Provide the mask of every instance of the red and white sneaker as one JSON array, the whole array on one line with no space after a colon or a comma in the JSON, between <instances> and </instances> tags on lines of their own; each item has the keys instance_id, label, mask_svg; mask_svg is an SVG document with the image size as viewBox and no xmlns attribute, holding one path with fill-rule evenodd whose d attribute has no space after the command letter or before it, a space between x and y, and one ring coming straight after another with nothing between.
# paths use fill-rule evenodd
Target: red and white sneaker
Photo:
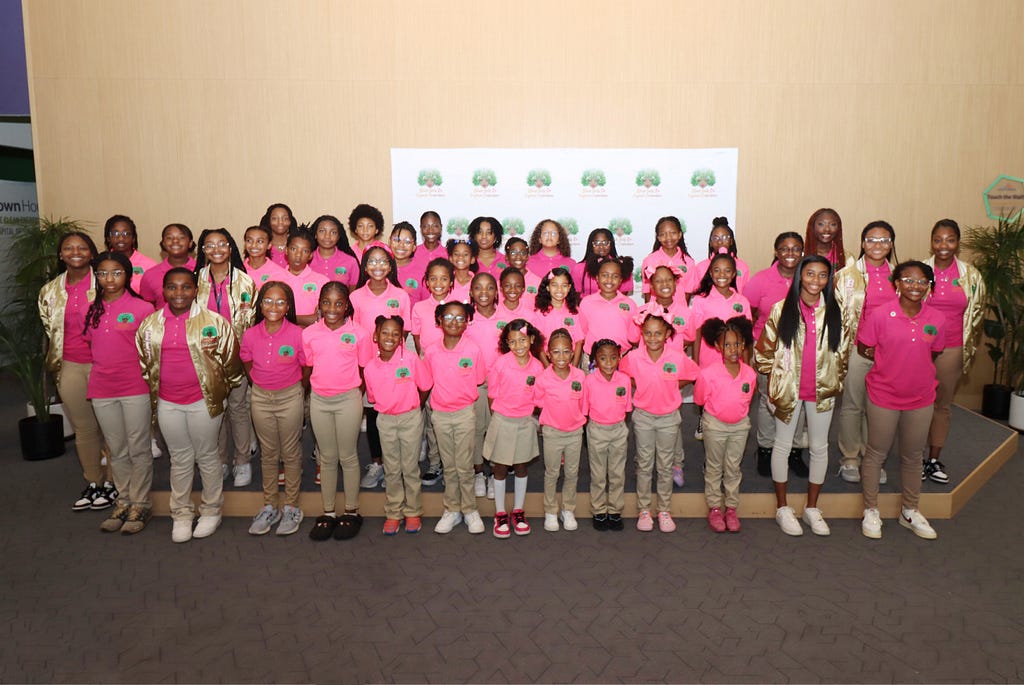
<instances>
[{"instance_id":1,"label":"red and white sneaker","mask_svg":"<svg viewBox=\"0 0 1024 685\"><path fill-rule=\"evenodd\" d=\"M505 539L509 538L511 534L509 522L509 515L505 512L499 512L494 517L493 536L500 539Z\"/></svg>"},{"instance_id":2,"label":"red and white sneaker","mask_svg":"<svg viewBox=\"0 0 1024 685\"><path fill-rule=\"evenodd\" d=\"M512 521L512 527L515 534L520 536L527 535L531 532L531 528L525 517L525 512L521 509L514 509L511 515Z\"/></svg>"}]
</instances>

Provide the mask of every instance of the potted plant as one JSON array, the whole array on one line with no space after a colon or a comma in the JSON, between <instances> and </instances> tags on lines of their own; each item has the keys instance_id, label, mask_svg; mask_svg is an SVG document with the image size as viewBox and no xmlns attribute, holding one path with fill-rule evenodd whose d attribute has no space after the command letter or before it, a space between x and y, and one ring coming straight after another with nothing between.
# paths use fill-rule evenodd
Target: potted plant
<instances>
[{"instance_id":1,"label":"potted plant","mask_svg":"<svg viewBox=\"0 0 1024 685\"><path fill-rule=\"evenodd\" d=\"M979 271L986 288L985 307L986 313L983 325L988 355L993 363L992 383L985 385L983 391L982 413L991 418L1008 419L1012 395L1018 395L1021 409L1021 423L1024 423L1024 221L1018 216L1012 219L999 219L995 225L968 228L961 243L963 247L973 253L973 264Z\"/></svg>"},{"instance_id":2,"label":"potted plant","mask_svg":"<svg viewBox=\"0 0 1024 685\"><path fill-rule=\"evenodd\" d=\"M18 225L7 255L8 264L17 265L10 282L8 303L0 313L0 369L14 376L21 386L35 415L19 420L19 433L23 458L30 460L48 459L64 453L63 416L50 411L53 400L52 382L45 365L47 340L38 312L37 299L42 286L56 276L58 268L57 247L62 237L73 231L85 229L80 222L62 217L58 219L39 218L25 220Z\"/></svg>"}]
</instances>

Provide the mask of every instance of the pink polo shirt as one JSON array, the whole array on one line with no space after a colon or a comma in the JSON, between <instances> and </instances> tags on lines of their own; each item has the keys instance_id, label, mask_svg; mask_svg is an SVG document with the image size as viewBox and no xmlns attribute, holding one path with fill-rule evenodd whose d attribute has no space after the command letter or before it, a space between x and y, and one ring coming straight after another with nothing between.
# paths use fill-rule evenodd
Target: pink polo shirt
<instances>
[{"instance_id":1,"label":"pink polo shirt","mask_svg":"<svg viewBox=\"0 0 1024 685\"><path fill-rule=\"evenodd\" d=\"M280 328L273 334L268 333L265 320L246 330L243 335L240 347L240 361L253 363L250 374L253 384L264 390L275 391L290 387L302 380L302 367L308 365L302 343L302 328L284 319Z\"/></svg>"},{"instance_id":2,"label":"pink polo shirt","mask_svg":"<svg viewBox=\"0 0 1024 685\"><path fill-rule=\"evenodd\" d=\"M389 255L392 254L390 246L379 240L374 239L365 249L359 246L358 241L352 241L350 245L359 265L362 261L362 257L366 250L376 247L383 248Z\"/></svg>"},{"instance_id":3,"label":"pink polo shirt","mask_svg":"<svg viewBox=\"0 0 1024 685\"><path fill-rule=\"evenodd\" d=\"M187 405L203 400L202 390L189 349L186 333L186 322L189 317L189 310L178 316L173 316L166 305L163 309L164 323L164 334L161 347L158 396L162 400L176 404Z\"/></svg>"},{"instance_id":4,"label":"pink polo shirt","mask_svg":"<svg viewBox=\"0 0 1024 685\"><path fill-rule=\"evenodd\" d=\"M382 315L387 316L398 315L406 322L411 321L411 306L408 294L402 289L386 280L386 286L380 295L376 295L369 289L369 283L351 293L350 300L355 310L355 319L357 323L369 331L375 330L375 321L377 316Z\"/></svg>"},{"instance_id":5,"label":"pink polo shirt","mask_svg":"<svg viewBox=\"0 0 1024 685\"><path fill-rule=\"evenodd\" d=\"M288 284L292 290L295 300L296 314L304 316L314 314L317 310L322 287L329 282L327 277L313 271L307 266L297 275L285 270L282 281Z\"/></svg>"},{"instance_id":6,"label":"pink polo shirt","mask_svg":"<svg viewBox=\"0 0 1024 685\"><path fill-rule=\"evenodd\" d=\"M677 297L696 289L700 279L694 278L696 264L693 258L683 252L681 247L677 247L676 253L670 257L667 253L660 247L643 259L641 266L641 273L648 272L652 273L659 266L676 266L683 274L677 284ZM642 293L650 293L650 282L648 277L642 277Z\"/></svg>"},{"instance_id":7,"label":"pink polo shirt","mask_svg":"<svg viewBox=\"0 0 1024 685\"><path fill-rule=\"evenodd\" d=\"M527 263L527 270L538 277L537 282L538 282L553 269L559 267L564 267L570 271L576 262L569 256L562 256L560 253L553 256L547 256L541 251L530 256Z\"/></svg>"},{"instance_id":8,"label":"pink polo shirt","mask_svg":"<svg viewBox=\"0 0 1024 685\"><path fill-rule=\"evenodd\" d=\"M361 386L360 368L373 359L374 351L371 334L350 318L336 330L330 330L321 320L302 330L302 344L306 365L312 367L310 382L312 390L323 397L331 397Z\"/></svg>"},{"instance_id":9,"label":"pink polo shirt","mask_svg":"<svg viewBox=\"0 0 1024 685\"><path fill-rule=\"evenodd\" d=\"M472 278L470 280L464 283L460 283L456 280L453 280L452 285L452 289L447 297L447 301L470 302L471 300L470 292L471 288Z\"/></svg>"},{"instance_id":10,"label":"pink polo shirt","mask_svg":"<svg viewBox=\"0 0 1024 685\"><path fill-rule=\"evenodd\" d=\"M923 408L934 403L937 384L931 353L944 350L946 319L939 310L925 303L915 317L909 318L898 304L890 306L878 307L859 325L857 342L875 348L874 364L866 377L868 398L877 406L893 410L911 410Z\"/></svg>"},{"instance_id":11,"label":"pink polo shirt","mask_svg":"<svg viewBox=\"0 0 1024 685\"><path fill-rule=\"evenodd\" d=\"M735 424L748 416L751 402L756 392L756 373L751 367L741 361L738 375L734 378L722 362L701 369L696 380L694 390L694 403L703 406L705 411L724 423Z\"/></svg>"},{"instance_id":12,"label":"pink polo shirt","mask_svg":"<svg viewBox=\"0 0 1024 685\"><path fill-rule=\"evenodd\" d=\"M267 257L274 263L283 269L288 270L288 262L286 254L286 248L280 248L272 244L268 246Z\"/></svg>"},{"instance_id":13,"label":"pink polo shirt","mask_svg":"<svg viewBox=\"0 0 1024 685\"><path fill-rule=\"evenodd\" d=\"M418 245L413 254L411 262L415 266L414 271L416 280L425 281L424 275L428 265L433 259L440 258L448 259L447 249L443 243L440 243L435 249L428 251L423 244Z\"/></svg>"},{"instance_id":14,"label":"pink polo shirt","mask_svg":"<svg viewBox=\"0 0 1024 685\"><path fill-rule=\"evenodd\" d=\"M746 297L733 291L728 298L722 296L714 286L706 297L695 296L690 303L695 331L701 328L706 321L711 318L718 318L724 321L737 316L742 316L750 320L751 316L750 304ZM721 356L717 349L707 345L703 338L700 343L700 367L704 367L721 361Z\"/></svg>"},{"instance_id":15,"label":"pink polo shirt","mask_svg":"<svg viewBox=\"0 0 1024 685\"><path fill-rule=\"evenodd\" d=\"M935 269L935 286L929 298L928 303L944 315L947 322L945 347L952 348L963 346L963 323L968 301L963 287L959 279L960 275L955 258L946 269L941 270Z\"/></svg>"},{"instance_id":16,"label":"pink polo shirt","mask_svg":"<svg viewBox=\"0 0 1024 685\"><path fill-rule=\"evenodd\" d=\"M308 266L311 270L324 276L329 280L341 282L350 288L354 288L359 279L359 264L354 257L336 248L334 254L326 258L321 255L319 249L314 249L312 257Z\"/></svg>"},{"instance_id":17,"label":"pink polo shirt","mask_svg":"<svg viewBox=\"0 0 1024 685\"><path fill-rule=\"evenodd\" d=\"M498 357L487 373L488 396L492 403L491 410L509 418L520 418L532 415L535 405L535 392L537 380L545 369L539 360L530 355L527 365L522 367L513 353L509 352Z\"/></svg>"},{"instance_id":18,"label":"pink polo shirt","mask_svg":"<svg viewBox=\"0 0 1024 685\"><path fill-rule=\"evenodd\" d=\"M585 320L592 323L585 337L584 350L589 354L593 344L599 339L606 338L614 340L625 351L640 340L640 331L633 321L637 306L630 298L619 293L611 300L607 300L600 294L589 295L581 301L580 310Z\"/></svg>"},{"instance_id":19,"label":"pink polo shirt","mask_svg":"<svg viewBox=\"0 0 1024 685\"><path fill-rule=\"evenodd\" d=\"M497 280L500 276L501 272L508 266L506 258L500 251L496 251L495 258L490 266L485 266L478 258L477 263L479 268L477 273L489 273Z\"/></svg>"},{"instance_id":20,"label":"pink polo shirt","mask_svg":"<svg viewBox=\"0 0 1024 685\"><path fill-rule=\"evenodd\" d=\"M410 333L419 338L421 350L425 350L429 345L437 344L443 337L443 331L437 326L434 316L435 308L442 303L429 296L428 298L414 304L411 309L411 320L408 327Z\"/></svg>"},{"instance_id":21,"label":"pink polo shirt","mask_svg":"<svg viewBox=\"0 0 1024 685\"><path fill-rule=\"evenodd\" d=\"M206 309L221 316L231 323L232 317L230 302L230 282L226 277L221 283L215 283L211 278L210 283L210 294L206 305Z\"/></svg>"},{"instance_id":22,"label":"pink polo shirt","mask_svg":"<svg viewBox=\"0 0 1024 685\"><path fill-rule=\"evenodd\" d=\"M287 269L280 266L268 258L260 268L253 268L246 259L244 262L246 273L252 278L258 291L266 281L284 281L287 274Z\"/></svg>"},{"instance_id":23,"label":"pink polo shirt","mask_svg":"<svg viewBox=\"0 0 1024 685\"><path fill-rule=\"evenodd\" d=\"M879 307L887 307L898 301L894 286L890 280L891 276L891 268L887 261L877 267L865 264L867 282L863 307L861 314L861 321L864 321L873 310Z\"/></svg>"},{"instance_id":24,"label":"pink polo shirt","mask_svg":"<svg viewBox=\"0 0 1024 685\"><path fill-rule=\"evenodd\" d=\"M135 336L141 322L154 311L153 306L144 300L125 293L115 301L104 304L104 312L100 319L98 327L88 329L85 334L86 341L91 345L93 366L89 376L87 395L88 399L112 398L148 394L149 388L142 376Z\"/></svg>"},{"instance_id":25,"label":"pink polo shirt","mask_svg":"<svg viewBox=\"0 0 1024 685\"><path fill-rule=\"evenodd\" d=\"M83 332L85 323L85 319L91 304L88 294L92 278L88 275L72 286L65 280L67 300L64 312L64 335L62 356L64 360L72 362L86 364L92 362L92 354Z\"/></svg>"},{"instance_id":26,"label":"pink polo shirt","mask_svg":"<svg viewBox=\"0 0 1024 685\"><path fill-rule=\"evenodd\" d=\"M424 360L429 368L434 384L429 401L432 408L437 411L450 412L458 411L472 405L479 396L477 387L485 381L485 371L482 354L475 342L463 335L454 348L449 350L444 347L443 342L427 348L424 353Z\"/></svg>"},{"instance_id":27,"label":"pink polo shirt","mask_svg":"<svg viewBox=\"0 0 1024 685\"><path fill-rule=\"evenodd\" d=\"M387 415L396 415L419 409L420 405L419 392L429 390L432 384L430 370L413 351L399 347L388 361L383 361L376 354L364 368L364 375L368 399L379 413Z\"/></svg>"},{"instance_id":28,"label":"pink polo shirt","mask_svg":"<svg viewBox=\"0 0 1024 685\"><path fill-rule=\"evenodd\" d=\"M685 298L677 298L671 302L667 309L672 321L672 325L675 332L672 343L674 347L682 347L685 343L694 341L695 337L695 328L693 324L693 317L691 307L686 303Z\"/></svg>"},{"instance_id":29,"label":"pink polo shirt","mask_svg":"<svg viewBox=\"0 0 1024 685\"><path fill-rule=\"evenodd\" d=\"M736 256L736 270L737 290L746 296L746 287L750 279L751 274L748 265L741 259ZM692 281L696 288L706 273L712 258L709 257L696 264L694 269Z\"/></svg>"},{"instance_id":30,"label":"pink polo shirt","mask_svg":"<svg viewBox=\"0 0 1024 685\"><path fill-rule=\"evenodd\" d=\"M141 284L144 273L157 265L157 261L143 254L135 249L129 258L132 268L131 287L135 292L140 294Z\"/></svg>"},{"instance_id":31,"label":"pink polo shirt","mask_svg":"<svg viewBox=\"0 0 1024 685\"><path fill-rule=\"evenodd\" d=\"M571 275L575 286L581 297L598 293L599 291L597 280L589 275L586 271L586 262L582 261L575 264L571 270ZM619 292L626 294L631 293L633 286L633 282L629 279L624 279L620 285Z\"/></svg>"},{"instance_id":32,"label":"pink polo shirt","mask_svg":"<svg viewBox=\"0 0 1024 685\"><path fill-rule=\"evenodd\" d=\"M572 313L564 304L561 309L552 309L545 313L538 310L534 311L531 321L544 335L545 345L550 338L551 333L558 328L566 328L572 337L573 347L578 342L585 340L588 328L586 320L582 312Z\"/></svg>"},{"instance_id":33,"label":"pink polo shirt","mask_svg":"<svg viewBox=\"0 0 1024 685\"><path fill-rule=\"evenodd\" d=\"M154 304L156 309L161 309L166 303L163 297L163 277L173 267L166 259L144 272L138 293L146 300ZM195 258L189 257L185 264L180 266L191 271L195 269Z\"/></svg>"},{"instance_id":34,"label":"pink polo shirt","mask_svg":"<svg viewBox=\"0 0 1024 685\"><path fill-rule=\"evenodd\" d=\"M699 372L697 365L680 351L666 347L657 361L652 361L645 347L641 347L631 351L623 357L619 368L636 382L633 400L635 407L656 415L664 415L677 410L682 402L680 391L680 382L695 380Z\"/></svg>"},{"instance_id":35,"label":"pink polo shirt","mask_svg":"<svg viewBox=\"0 0 1024 685\"><path fill-rule=\"evenodd\" d=\"M535 305L535 301L539 286L543 277L528 270L524 273L524 281L525 285L524 290L520 298L520 303L527 306L532 310Z\"/></svg>"},{"instance_id":36,"label":"pink polo shirt","mask_svg":"<svg viewBox=\"0 0 1024 685\"><path fill-rule=\"evenodd\" d=\"M424 299L430 297L430 294L423 282L424 271L420 269L415 260L411 260L409 263L403 266L398 266L398 280L402 287L409 296L411 304L415 304Z\"/></svg>"},{"instance_id":37,"label":"pink polo shirt","mask_svg":"<svg viewBox=\"0 0 1024 685\"><path fill-rule=\"evenodd\" d=\"M541 408L540 423L560 431L567 432L574 431L582 427L586 422L586 415L584 410L586 390L584 371L575 367L570 367L568 378L560 379L550 365L543 372L537 380L535 391L535 404Z\"/></svg>"},{"instance_id":38,"label":"pink polo shirt","mask_svg":"<svg viewBox=\"0 0 1024 685\"><path fill-rule=\"evenodd\" d=\"M753 335L756 342L766 325L772 306L786 297L793 279L782 276L778 269L777 263L759 272L752 277L743 290L743 295L747 298L752 309L757 309L757 318L754 322Z\"/></svg>"},{"instance_id":39,"label":"pink polo shirt","mask_svg":"<svg viewBox=\"0 0 1024 685\"><path fill-rule=\"evenodd\" d=\"M500 334L505 322L498 318L497 311L491 317L487 317L477 311L467 328L466 333L479 347L484 359L485 369L489 370L501 354L498 347Z\"/></svg>"},{"instance_id":40,"label":"pink polo shirt","mask_svg":"<svg viewBox=\"0 0 1024 685\"><path fill-rule=\"evenodd\" d=\"M585 382L584 411L592 422L604 425L613 425L624 421L627 413L632 411L633 407L632 398L632 388L629 376L619 370L613 371L611 379L606 379L599 369L586 376Z\"/></svg>"},{"instance_id":41,"label":"pink polo shirt","mask_svg":"<svg viewBox=\"0 0 1024 685\"><path fill-rule=\"evenodd\" d=\"M495 316L499 319L500 328L503 328L505 323L508 323L516 319L524 319L532 324L534 316L536 312L532 305L528 306L520 300L520 304L515 310L511 310L506 307L504 303L497 304Z\"/></svg>"}]
</instances>

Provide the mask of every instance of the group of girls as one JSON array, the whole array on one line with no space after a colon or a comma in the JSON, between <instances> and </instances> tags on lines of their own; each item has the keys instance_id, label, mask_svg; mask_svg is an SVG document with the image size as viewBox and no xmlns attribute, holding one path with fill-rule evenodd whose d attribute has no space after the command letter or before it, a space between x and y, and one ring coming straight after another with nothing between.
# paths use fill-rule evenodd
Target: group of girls
<instances>
[{"instance_id":1,"label":"group of girls","mask_svg":"<svg viewBox=\"0 0 1024 685\"><path fill-rule=\"evenodd\" d=\"M681 390L692 382L699 411L697 438L704 440L707 523L715 532L739 532L738 498L751 403L757 394L758 471L774 480L781 530L799 536L803 530L786 497L788 473L810 478L802 520L819 536L830 532L816 501L827 470L828 435L835 397L843 396L840 423L841 477L863 483L865 536L882 535L876 500L885 454L899 433L903 492L902 524L924 538L936 535L918 510L919 473L941 483L949 480L938 457L949 428L951 393L974 354L982 291L976 270L956 258L960 228L946 219L932 229L932 263L908 262L893 266L895 233L885 221L864 228L860 258L844 263L841 220L832 209L813 213L805 234L779 234L772 266L754 275L738 256L734 232L724 217L714 219L706 258L698 262L687 252L682 221L669 215L655 223L656 242L639 269L643 305L633 302L633 259L617 255L613 233L601 227L590 234L583 261L571 260L567 232L556 220L541 220L529 239L504 239L501 223L489 216L472 221L468 239L441 243L441 218L432 211L421 216L419 230L402 221L384 238L381 211L359 204L348 217L351 241L341 220L328 214L300 227L288 206L276 203L244 235L244 253L225 229L204 230L197 247L187 226L171 223L161 232L161 263L141 255L133 220L119 214L106 221L103 254L83 232L64 237L58 250L63 272L40 292L40 312L51 339L49 362L72 424L87 486L74 509L114 507L102 530L138 533L149 519L153 445L165 440L171 467L172 540L212 535L221 522L222 481L230 474L238 488L250 484L253 429L261 451L263 502L249 533L289 535L300 527L301 436L306 419L313 430L323 508L309 535L316 540L352 538L360 531L359 488L385 487L385 534L417 533L422 527L421 486L444 479L444 512L433 531L446 534L463 522L471 533L485 532L475 499L495 498L494 536L530 533L524 509L528 464L540 455L538 424L543 440L545 531L576 530L576 488L584 435L590 461L592 523L597 530L622 530L628 420L636 442L638 530L675 531L671 510L673 483L682 487ZM356 444L364 418L371 460L361 478ZM190 497L195 466L204 485L197 522ZM508 472L513 474L513 507L506 509ZM421 441L426 442L427 471L419 474ZM343 484L343 510L336 505L339 465ZM809 446L810 467L802 461L799 443Z\"/></svg>"}]
</instances>

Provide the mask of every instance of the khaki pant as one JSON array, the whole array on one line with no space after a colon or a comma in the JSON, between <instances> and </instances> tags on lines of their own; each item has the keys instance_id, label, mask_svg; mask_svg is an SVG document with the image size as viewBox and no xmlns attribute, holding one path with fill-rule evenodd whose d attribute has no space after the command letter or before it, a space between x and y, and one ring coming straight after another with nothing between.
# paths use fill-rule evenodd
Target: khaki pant
<instances>
[{"instance_id":1,"label":"khaki pant","mask_svg":"<svg viewBox=\"0 0 1024 685\"><path fill-rule=\"evenodd\" d=\"M225 406L224 416L219 437L219 446L222 462L226 464L241 465L250 463L252 455L250 449L252 440L253 430L250 408L249 382L244 375L241 384L230 391ZM229 455L229 445L233 451Z\"/></svg>"},{"instance_id":2,"label":"khaki pant","mask_svg":"<svg viewBox=\"0 0 1024 685\"><path fill-rule=\"evenodd\" d=\"M582 427L572 431L563 431L544 425L542 429L544 463L545 467L543 506L546 514L557 514L559 510L557 494L557 484L560 471L564 470L562 493L562 509L575 513L576 504L578 476L583 433Z\"/></svg>"},{"instance_id":3,"label":"khaki pant","mask_svg":"<svg viewBox=\"0 0 1024 685\"><path fill-rule=\"evenodd\" d=\"M398 415L378 414L378 426L383 454L383 465L385 473L385 517L391 519L421 515L421 477L418 463L423 427L423 412L417 408Z\"/></svg>"},{"instance_id":4,"label":"khaki pant","mask_svg":"<svg viewBox=\"0 0 1024 685\"><path fill-rule=\"evenodd\" d=\"M861 481L865 508L876 508L879 487L880 471L894 440L898 436L901 473L902 500L904 509L917 509L921 488L922 460L926 447L926 440L934 409L932 405L916 410L892 410L879 407L868 400L867 412L869 434L868 443L861 468Z\"/></svg>"},{"instance_id":5,"label":"khaki pant","mask_svg":"<svg viewBox=\"0 0 1024 685\"><path fill-rule=\"evenodd\" d=\"M150 443L152 416L149 393L141 395L112 398L97 398L92 400L93 409L109 451L109 464L117 490L121 493L121 501L147 508L151 505L149 499L153 476L153 461Z\"/></svg>"},{"instance_id":6,"label":"khaki pant","mask_svg":"<svg viewBox=\"0 0 1024 685\"><path fill-rule=\"evenodd\" d=\"M588 456L591 472L591 507L594 514L621 514L624 507L625 473L627 453L628 428L624 422L610 425L599 424L592 421L586 425Z\"/></svg>"},{"instance_id":7,"label":"khaki pant","mask_svg":"<svg viewBox=\"0 0 1024 685\"><path fill-rule=\"evenodd\" d=\"M709 509L723 506L723 488L724 490L724 505L728 508L737 508L739 503L739 490L742 479L741 465L750 429L750 419L745 417L735 424L725 423L705 411L703 429L705 456L704 476L705 480L705 496Z\"/></svg>"},{"instance_id":8,"label":"khaki pant","mask_svg":"<svg viewBox=\"0 0 1024 685\"><path fill-rule=\"evenodd\" d=\"M938 382L934 407L934 411L928 436L928 445L934 447L943 447L949 432L951 419L951 409L956 387L962 375L963 369L963 346L944 349L934 362Z\"/></svg>"},{"instance_id":9,"label":"khaki pant","mask_svg":"<svg viewBox=\"0 0 1024 685\"><path fill-rule=\"evenodd\" d=\"M102 435L91 403L86 399L88 380L92 365L63 361L57 389L64 408L64 412L70 422L75 433L75 445L85 481L92 483L102 484L105 479L104 469L101 464L102 456Z\"/></svg>"},{"instance_id":10,"label":"khaki pant","mask_svg":"<svg viewBox=\"0 0 1024 685\"><path fill-rule=\"evenodd\" d=\"M476 423L474 459L474 465L478 466L482 465L484 460L483 453L483 447L484 439L490 419L490 413L488 402L487 384L486 382L478 387L479 395L478 399L475 403Z\"/></svg>"},{"instance_id":11,"label":"khaki pant","mask_svg":"<svg viewBox=\"0 0 1024 685\"><path fill-rule=\"evenodd\" d=\"M278 462L284 462L285 490L282 505L298 506L301 483L303 405L304 390L300 382L289 387L278 390L265 390L256 385L251 386L251 408L252 422L261 447L261 467L264 504L279 508Z\"/></svg>"},{"instance_id":12,"label":"khaki pant","mask_svg":"<svg viewBox=\"0 0 1024 685\"><path fill-rule=\"evenodd\" d=\"M335 512L339 464L341 468L346 511L358 511L358 497L360 489L360 473L357 446L363 412L361 394L358 387L334 396L326 397L310 392L310 420L319 450L321 474L321 490L324 512Z\"/></svg>"},{"instance_id":13,"label":"khaki pant","mask_svg":"<svg viewBox=\"0 0 1024 685\"><path fill-rule=\"evenodd\" d=\"M867 398L865 380L867 374L873 366L873 361L866 359L854 349L850 355L849 364L842 395L841 407L838 419L838 442L842 463L859 466L868 440L866 416Z\"/></svg>"},{"instance_id":14,"label":"khaki pant","mask_svg":"<svg viewBox=\"0 0 1024 685\"><path fill-rule=\"evenodd\" d=\"M432 411L433 425L441 461L445 474L445 481L443 503L445 510L451 512L471 513L477 510L476 498L474 491L474 477L473 462L476 422L474 405L471 405L455 412Z\"/></svg>"},{"instance_id":15,"label":"khaki pant","mask_svg":"<svg viewBox=\"0 0 1024 685\"><path fill-rule=\"evenodd\" d=\"M637 492L637 501L639 510L650 510L652 502L652 486L653 470L657 471L658 512L669 511L671 507L672 484L672 470L681 419L678 410L664 415L656 415L637 408L633 412L633 427L636 446Z\"/></svg>"},{"instance_id":16,"label":"khaki pant","mask_svg":"<svg viewBox=\"0 0 1024 685\"><path fill-rule=\"evenodd\" d=\"M433 411L428 402L424 409L424 434L426 438L428 447L427 451L428 467L436 467L441 465L441 458L439 453L437 440L434 428L432 415Z\"/></svg>"},{"instance_id":17,"label":"khaki pant","mask_svg":"<svg viewBox=\"0 0 1024 685\"><path fill-rule=\"evenodd\" d=\"M198 467L202 484L202 495L199 513L203 516L220 514L223 501L223 477L218 446L218 436L223 415L211 418L207 409L205 399L186 405L175 404L161 399L158 403L157 412L158 420L169 450L170 473L170 503L171 515L174 520L191 520L195 512L191 499L195 468Z\"/></svg>"}]
</instances>

